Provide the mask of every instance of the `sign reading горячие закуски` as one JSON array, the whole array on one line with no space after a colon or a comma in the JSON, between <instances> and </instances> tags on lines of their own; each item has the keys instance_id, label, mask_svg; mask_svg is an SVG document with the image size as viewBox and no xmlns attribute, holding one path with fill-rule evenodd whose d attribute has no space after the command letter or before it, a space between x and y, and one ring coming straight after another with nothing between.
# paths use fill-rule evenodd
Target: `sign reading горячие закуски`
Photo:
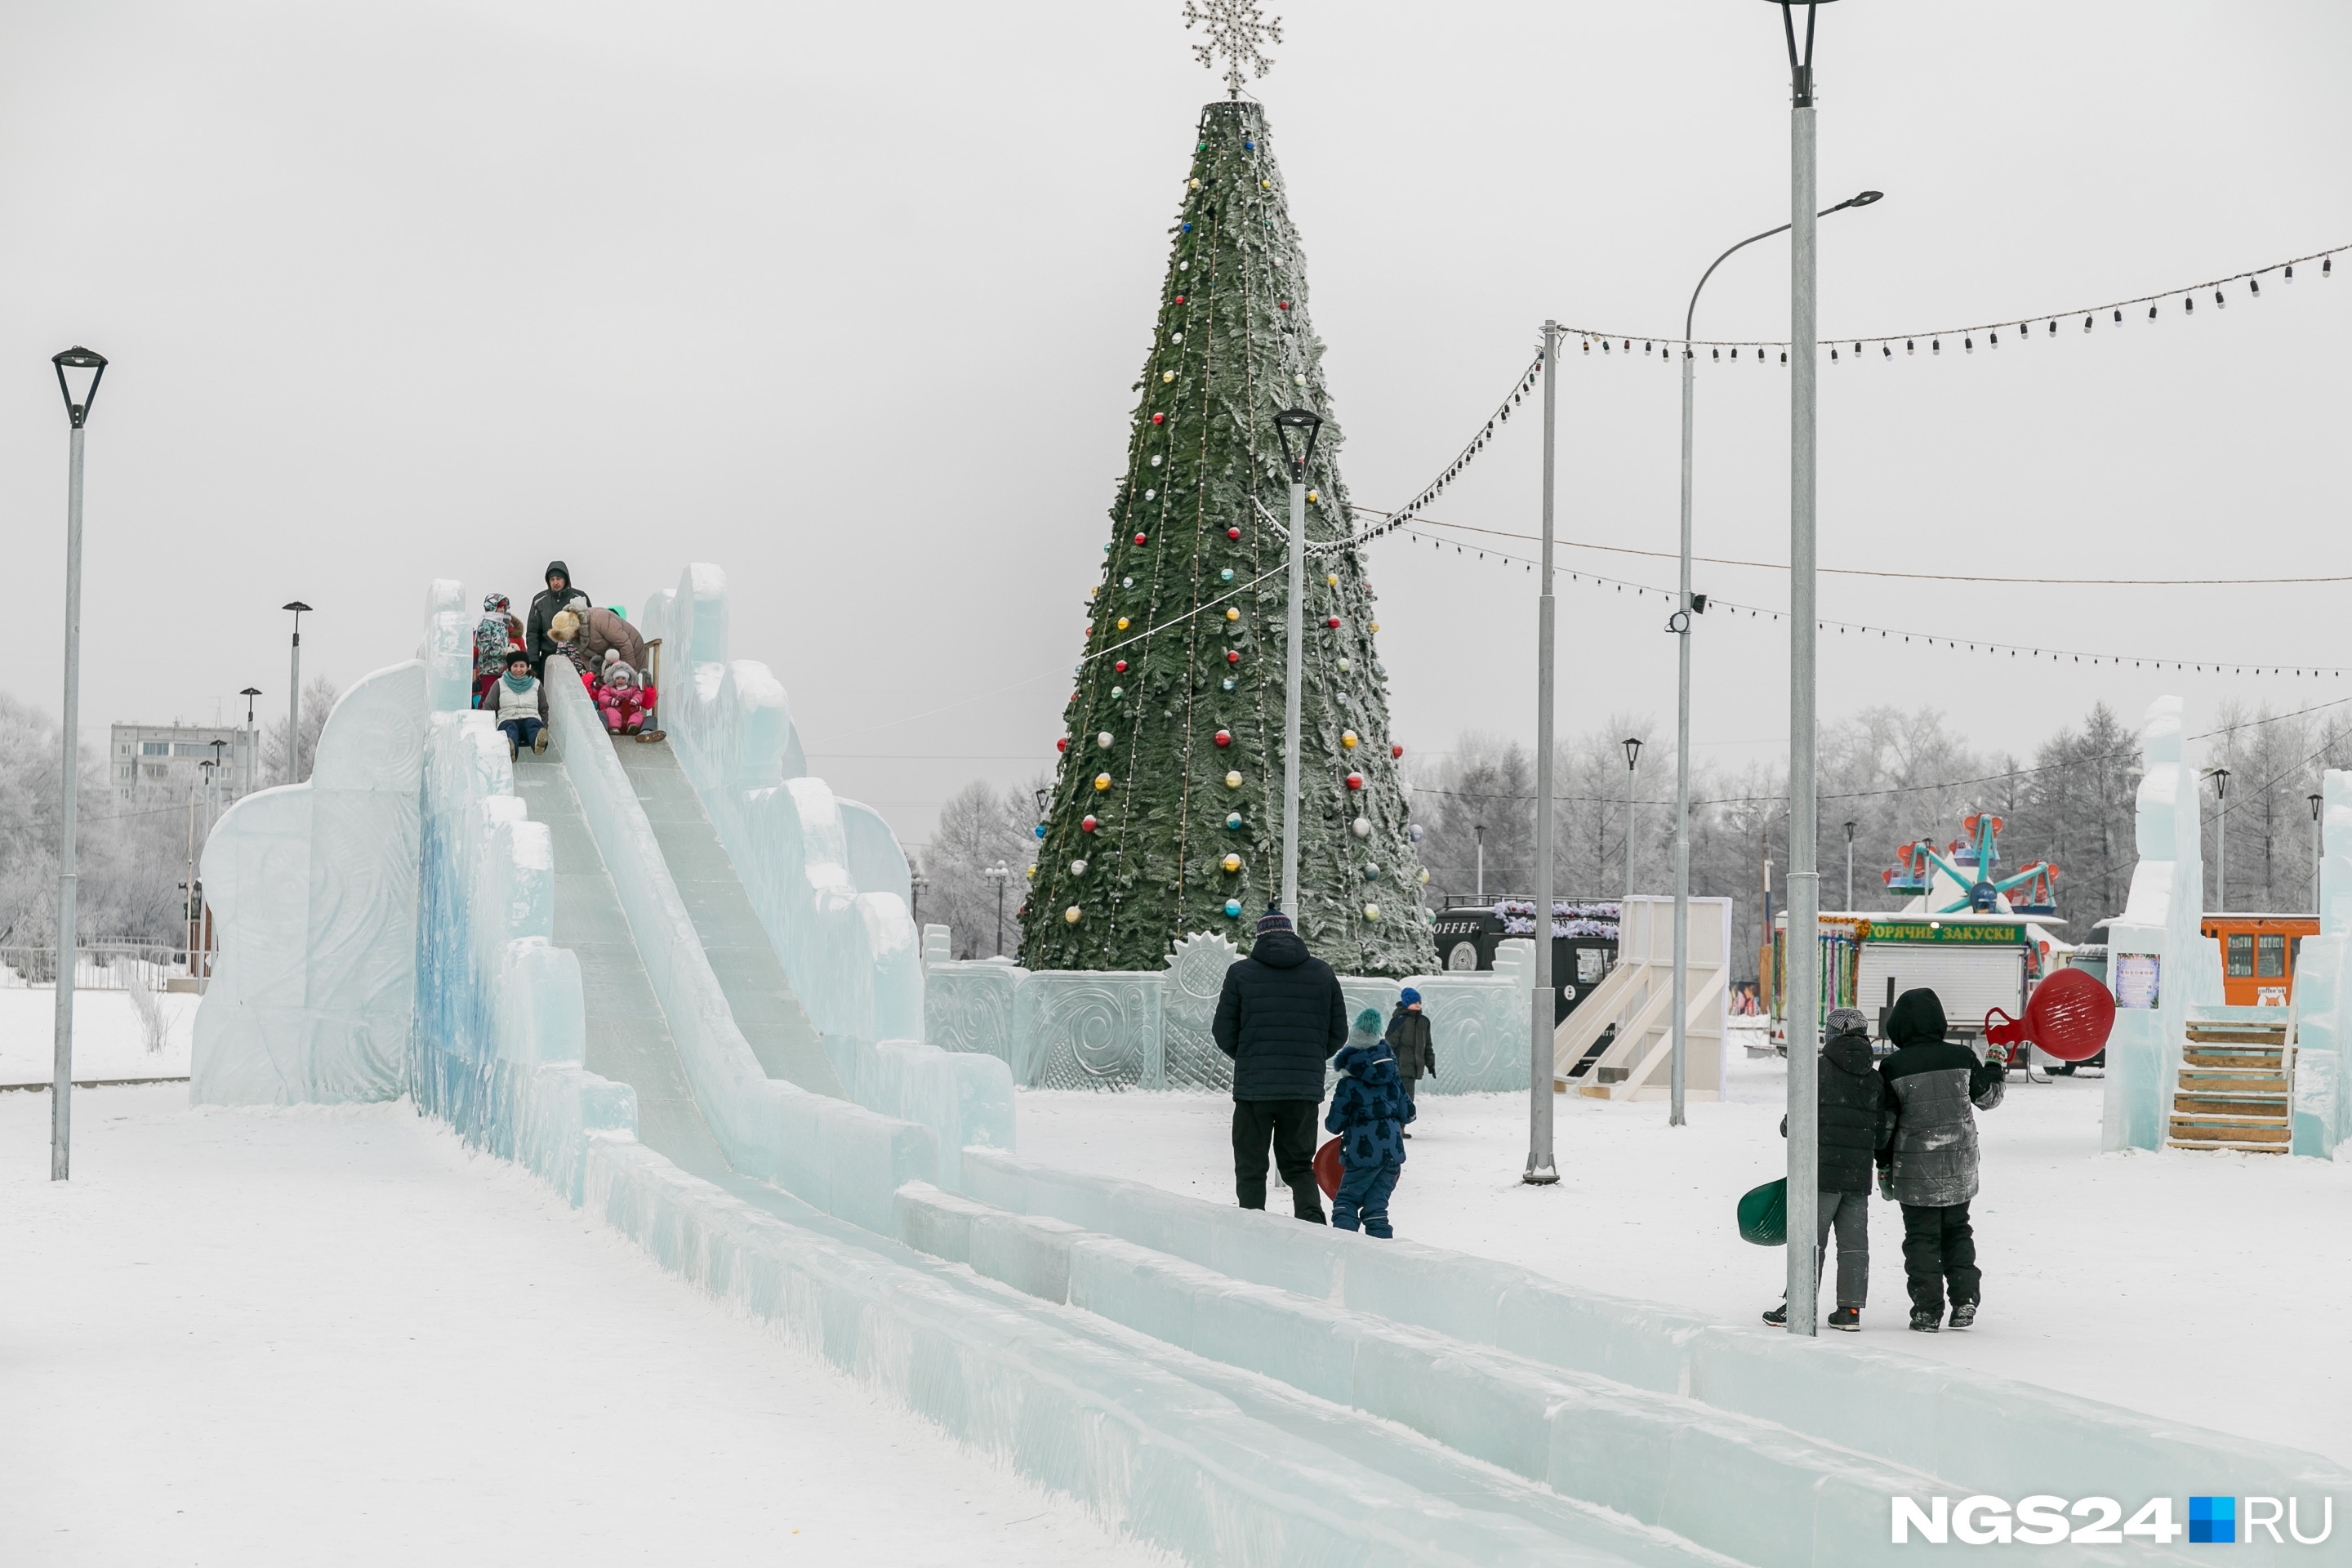
<instances>
[{"instance_id":1,"label":"sign reading \u0433\u043e\u0440\u044f\u0447\u0438\u0435 \u0437\u0430\u043a\u0443\u0441\u043a\u0438","mask_svg":"<svg viewBox=\"0 0 2352 1568\"><path fill-rule=\"evenodd\" d=\"M1875 942L1944 943L1969 945L2019 945L2028 941L2024 925L2013 922L1967 922L1897 920L1874 920L1870 924L1867 940Z\"/></svg>"}]
</instances>

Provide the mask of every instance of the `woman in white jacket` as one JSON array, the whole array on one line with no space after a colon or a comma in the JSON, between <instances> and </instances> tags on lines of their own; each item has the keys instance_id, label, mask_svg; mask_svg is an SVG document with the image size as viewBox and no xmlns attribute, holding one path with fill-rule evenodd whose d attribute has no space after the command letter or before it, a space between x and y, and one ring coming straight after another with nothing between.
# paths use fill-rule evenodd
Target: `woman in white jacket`
<instances>
[{"instance_id":1,"label":"woman in white jacket","mask_svg":"<svg viewBox=\"0 0 2352 1568\"><path fill-rule=\"evenodd\" d=\"M535 753L543 753L548 744L546 695L541 682L532 675L528 651L517 648L509 658L505 675L491 688L496 702L496 723L509 738L510 757L519 757L520 749L527 744Z\"/></svg>"}]
</instances>

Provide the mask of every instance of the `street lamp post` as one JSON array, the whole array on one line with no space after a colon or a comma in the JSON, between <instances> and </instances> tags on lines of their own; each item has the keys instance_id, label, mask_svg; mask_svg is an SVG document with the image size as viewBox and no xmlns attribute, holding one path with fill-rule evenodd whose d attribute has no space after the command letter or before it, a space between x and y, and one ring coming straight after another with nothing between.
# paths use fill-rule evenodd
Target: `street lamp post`
<instances>
[{"instance_id":1,"label":"street lamp post","mask_svg":"<svg viewBox=\"0 0 2352 1568\"><path fill-rule=\"evenodd\" d=\"M919 900L922 889L930 885L928 878L918 872L911 875L909 879L910 892L910 920L920 934L921 925L919 916Z\"/></svg>"},{"instance_id":2,"label":"street lamp post","mask_svg":"<svg viewBox=\"0 0 2352 1568\"><path fill-rule=\"evenodd\" d=\"M1788 1331L1809 1337L1817 1335L1818 1113L1816 1089L1820 1047L1818 813L1816 770L1817 628L1816 563L1816 153L1812 58L1818 0L1803 0L1806 20L1801 55L1793 21L1793 0L1774 0L1780 7L1791 78L1790 533L1790 868L1785 969L1787 983Z\"/></svg>"},{"instance_id":3,"label":"street lamp post","mask_svg":"<svg viewBox=\"0 0 2352 1568\"><path fill-rule=\"evenodd\" d=\"M295 615L289 678L289 720L285 784L291 784L300 781L299 749L300 694L299 668L299 620L302 613L311 613L311 606L299 600L281 606Z\"/></svg>"},{"instance_id":4,"label":"street lamp post","mask_svg":"<svg viewBox=\"0 0 2352 1568\"><path fill-rule=\"evenodd\" d=\"M1854 890L1854 845L1857 821L1848 820L1843 825L1846 842L1846 881L1844 909L1847 913L1853 913L1856 907Z\"/></svg>"},{"instance_id":5,"label":"street lamp post","mask_svg":"<svg viewBox=\"0 0 2352 1568\"><path fill-rule=\"evenodd\" d=\"M52 1180L67 1180L69 1173L74 970L77 954L77 820L79 763L79 668L85 425L107 362L103 356L78 345L53 356L53 363L69 418L69 439L63 686L56 972L54 990L52 1113ZM76 389L85 372L88 381Z\"/></svg>"},{"instance_id":6,"label":"street lamp post","mask_svg":"<svg viewBox=\"0 0 2352 1568\"><path fill-rule=\"evenodd\" d=\"M2314 793L2305 796L2314 821L2313 840L2313 895L2315 912L2324 912L2322 884L2324 795Z\"/></svg>"},{"instance_id":7,"label":"street lamp post","mask_svg":"<svg viewBox=\"0 0 2352 1568\"><path fill-rule=\"evenodd\" d=\"M242 769L241 794L254 793L257 777L257 734L254 709L255 700L262 694L258 688L247 687L238 693L247 700L248 709L246 729L246 754Z\"/></svg>"},{"instance_id":8,"label":"street lamp post","mask_svg":"<svg viewBox=\"0 0 2352 1568\"><path fill-rule=\"evenodd\" d=\"M1712 274L1729 257L1750 245L1790 229L1785 223L1744 239L1722 252L1703 273L1686 308L1685 348L1682 365L1679 609L1669 619L1667 629L1677 637L1678 675L1675 837L1675 883L1670 1125L1684 1125L1683 1074L1686 1051L1687 947L1689 835L1691 635L1693 616L1706 612L1707 598L1692 591L1695 395L1695 348L1691 341L1696 303ZM1870 205L1884 198L1881 191L1866 190L1817 216Z\"/></svg>"},{"instance_id":9,"label":"street lamp post","mask_svg":"<svg viewBox=\"0 0 2352 1568\"><path fill-rule=\"evenodd\" d=\"M996 887L996 931L994 950L998 956L1003 956L1003 905L1006 883L1010 874L1006 863L1001 862L995 866L984 868L982 874L993 881Z\"/></svg>"},{"instance_id":10,"label":"street lamp post","mask_svg":"<svg viewBox=\"0 0 2352 1568\"><path fill-rule=\"evenodd\" d=\"M2214 912L2227 911L2226 859L2226 795L2231 772L2224 765L2205 770L2205 775L2212 781L2216 796L2216 883Z\"/></svg>"},{"instance_id":11,"label":"street lamp post","mask_svg":"<svg viewBox=\"0 0 2352 1568\"><path fill-rule=\"evenodd\" d=\"M1282 908L1296 922L1299 918L1297 878L1303 619L1307 533L1306 510L1308 471L1321 421L1319 416L1301 406L1276 413L1274 422L1288 470L1290 492L1285 688L1283 857L1281 893Z\"/></svg>"},{"instance_id":12,"label":"street lamp post","mask_svg":"<svg viewBox=\"0 0 2352 1568\"><path fill-rule=\"evenodd\" d=\"M1535 981L1531 999L1530 1071L1530 1148L1522 1181L1530 1184L1554 1184L1559 1181L1554 1150L1555 1002L1557 979L1552 967L1553 944L1550 936L1555 852L1554 751L1555 604L1554 588L1554 521L1559 325L1549 319L1543 324L1541 357L1544 384L1541 498L1541 537L1538 641L1537 792L1535 893Z\"/></svg>"},{"instance_id":13,"label":"street lamp post","mask_svg":"<svg viewBox=\"0 0 2352 1568\"><path fill-rule=\"evenodd\" d=\"M1483 843L1486 827L1485 824L1475 824L1474 830L1475 844L1475 893L1483 902L1484 893L1484 851Z\"/></svg>"},{"instance_id":14,"label":"street lamp post","mask_svg":"<svg viewBox=\"0 0 2352 1568\"><path fill-rule=\"evenodd\" d=\"M1623 954L1624 921L1630 915L1630 904L1635 889L1634 862L1636 763L1643 743L1639 737L1627 737L1620 742L1626 758L1628 772L1627 816L1624 828L1625 883L1625 903L1621 910L1620 933L1621 959Z\"/></svg>"}]
</instances>

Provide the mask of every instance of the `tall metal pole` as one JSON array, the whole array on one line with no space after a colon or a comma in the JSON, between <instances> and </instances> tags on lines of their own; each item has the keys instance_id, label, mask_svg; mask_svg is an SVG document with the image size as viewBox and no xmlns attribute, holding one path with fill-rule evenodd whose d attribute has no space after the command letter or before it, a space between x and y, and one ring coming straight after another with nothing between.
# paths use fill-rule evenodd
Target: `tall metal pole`
<instances>
[{"instance_id":1,"label":"tall metal pole","mask_svg":"<svg viewBox=\"0 0 2352 1568\"><path fill-rule=\"evenodd\" d=\"M2226 855L2227 846L2226 817L2226 795L2231 775L2228 767L2217 767L2209 771L2214 784L2216 795L2216 829L2217 849L2216 885L2213 908L2216 912L2227 911Z\"/></svg>"},{"instance_id":2,"label":"tall metal pole","mask_svg":"<svg viewBox=\"0 0 2352 1568\"><path fill-rule=\"evenodd\" d=\"M1530 1146L1523 1182L1549 1185L1559 1181L1554 1150L1555 985L1551 933L1555 845L1555 805L1553 797L1555 603L1553 586L1559 324L1548 319L1543 325L1544 426L1542 475L1536 781L1537 837L1535 879L1536 977L1531 997L1530 1073Z\"/></svg>"},{"instance_id":3,"label":"tall metal pole","mask_svg":"<svg viewBox=\"0 0 2352 1568\"><path fill-rule=\"evenodd\" d=\"M1685 1126L1688 977L1689 818L1691 728L1691 650L1693 522L1693 471L1695 353L1687 341L1683 357L1681 385L1680 524L1678 613L1673 624L1677 634L1677 727L1675 839L1670 1090L1670 1126ZM1691 326L1686 317L1686 340Z\"/></svg>"},{"instance_id":4,"label":"tall metal pole","mask_svg":"<svg viewBox=\"0 0 2352 1568\"><path fill-rule=\"evenodd\" d=\"M1629 754L1627 811L1625 828L1625 895L1621 918L1621 942L1622 920L1630 917L1630 906L1636 890L1634 858L1637 754Z\"/></svg>"},{"instance_id":5,"label":"tall metal pole","mask_svg":"<svg viewBox=\"0 0 2352 1568\"><path fill-rule=\"evenodd\" d=\"M2314 820L2312 891L2315 912L2325 913L2322 900L2322 862L2324 852L2324 795L2315 792L2306 797Z\"/></svg>"},{"instance_id":6,"label":"tall metal pole","mask_svg":"<svg viewBox=\"0 0 2352 1568\"><path fill-rule=\"evenodd\" d=\"M291 784L300 782L299 749L300 695L299 668L299 612L295 616L291 645L286 769L285 784Z\"/></svg>"},{"instance_id":7,"label":"tall metal pole","mask_svg":"<svg viewBox=\"0 0 2352 1568\"><path fill-rule=\"evenodd\" d=\"M1300 918L1297 880L1301 750L1301 705L1303 621L1307 535L1306 505L1307 475L1304 462L1292 464L1291 482L1286 647L1282 908L1297 922Z\"/></svg>"},{"instance_id":8,"label":"tall metal pole","mask_svg":"<svg viewBox=\"0 0 2352 1568\"><path fill-rule=\"evenodd\" d=\"M1484 895L1484 858L1483 838L1486 828L1482 823L1473 826L1476 843L1475 886L1476 894L1482 901Z\"/></svg>"},{"instance_id":9,"label":"tall metal pole","mask_svg":"<svg viewBox=\"0 0 2352 1568\"><path fill-rule=\"evenodd\" d=\"M1798 58L1790 9L1783 5L1793 77L1791 128L1791 286L1790 700L1790 859L1785 970L1787 980L1788 1331L1807 1337L1817 1333L1817 1296L1819 972L1816 764L1816 147L1811 66L1813 5L1808 4L1804 56Z\"/></svg>"},{"instance_id":10,"label":"tall metal pole","mask_svg":"<svg viewBox=\"0 0 2352 1568\"><path fill-rule=\"evenodd\" d=\"M1850 913L1856 910L1854 888L1854 836L1858 823L1850 820L1843 824L1846 838L1846 879L1844 910Z\"/></svg>"},{"instance_id":11,"label":"tall metal pole","mask_svg":"<svg viewBox=\"0 0 2352 1568\"><path fill-rule=\"evenodd\" d=\"M70 1111L75 963L77 958L77 831L79 740L79 655L80 623L84 449L83 409L73 409L69 455L60 795L52 1099L52 1180L68 1180L70 1162Z\"/></svg>"}]
</instances>

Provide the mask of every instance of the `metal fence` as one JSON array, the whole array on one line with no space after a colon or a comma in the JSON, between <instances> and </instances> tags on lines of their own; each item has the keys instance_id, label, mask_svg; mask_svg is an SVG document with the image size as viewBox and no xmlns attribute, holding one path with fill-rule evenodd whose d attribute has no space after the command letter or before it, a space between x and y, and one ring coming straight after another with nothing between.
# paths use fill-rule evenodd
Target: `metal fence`
<instances>
[{"instance_id":1,"label":"metal fence","mask_svg":"<svg viewBox=\"0 0 2352 1568\"><path fill-rule=\"evenodd\" d=\"M171 978L188 974L185 949L166 942L102 941L82 945L74 953L73 985L78 990L163 991ZM0 987L53 987L58 971L58 956L55 948L0 946Z\"/></svg>"}]
</instances>

